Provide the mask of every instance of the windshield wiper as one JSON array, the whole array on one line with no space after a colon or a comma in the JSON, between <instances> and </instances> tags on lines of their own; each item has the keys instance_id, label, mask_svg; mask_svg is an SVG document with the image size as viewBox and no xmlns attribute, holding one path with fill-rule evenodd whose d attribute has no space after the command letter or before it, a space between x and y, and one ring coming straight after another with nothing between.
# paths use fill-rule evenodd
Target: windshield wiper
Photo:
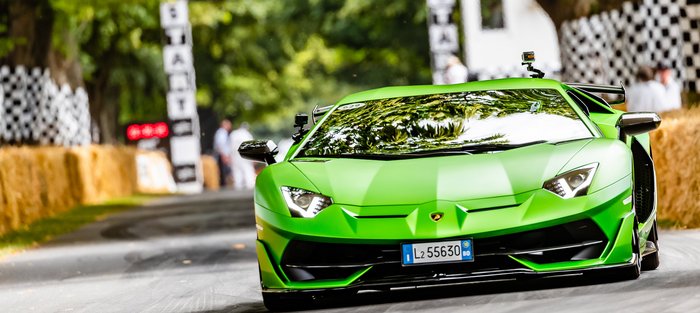
<instances>
[{"instance_id":1,"label":"windshield wiper","mask_svg":"<svg viewBox=\"0 0 700 313\"><path fill-rule=\"evenodd\" d=\"M307 158L330 159L342 158L355 159L383 160L390 160L397 159L401 158L401 155L381 154L326 154L324 155L304 155L295 157L292 161L296 159Z\"/></svg>"},{"instance_id":2,"label":"windshield wiper","mask_svg":"<svg viewBox=\"0 0 700 313\"><path fill-rule=\"evenodd\" d=\"M558 145L573 142L583 140L587 140L594 139L594 137L583 137L581 138L577 138L565 140L560 141L552 143L555 145Z\"/></svg>"},{"instance_id":3,"label":"windshield wiper","mask_svg":"<svg viewBox=\"0 0 700 313\"><path fill-rule=\"evenodd\" d=\"M549 142L545 140L539 140L530 142L517 144L485 144L451 147L440 149L418 151L399 154L338 154L316 155L306 155L298 156L295 158L313 158L328 159L339 158L358 159L381 160L388 160L405 159L426 157L440 155L461 155L478 153L492 151L501 151L519 148L521 147Z\"/></svg>"},{"instance_id":4,"label":"windshield wiper","mask_svg":"<svg viewBox=\"0 0 700 313\"><path fill-rule=\"evenodd\" d=\"M404 154L402 155L415 156L427 156L447 154L471 154L483 152L508 150L542 143L546 143L549 141L543 140L539 140L530 142L517 144L485 144L461 146L457 147L452 147L441 149L418 151Z\"/></svg>"},{"instance_id":5,"label":"windshield wiper","mask_svg":"<svg viewBox=\"0 0 700 313\"><path fill-rule=\"evenodd\" d=\"M474 153L492 151L502 151L514 149L548 142L547 140L538 140L524 143L514 144L484 144L462 147L467 151Z\"/></svg>"}]
</instances>

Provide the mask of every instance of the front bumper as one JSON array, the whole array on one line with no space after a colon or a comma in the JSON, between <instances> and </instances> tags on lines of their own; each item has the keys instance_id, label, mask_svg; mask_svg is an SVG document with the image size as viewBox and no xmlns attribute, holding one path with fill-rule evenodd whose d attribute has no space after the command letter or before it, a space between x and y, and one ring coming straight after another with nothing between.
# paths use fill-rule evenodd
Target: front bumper
<instances>
[{"instance_id":1,"label":"front bumper","mask_svg":"<svg viewBox=\"0 0 700 313\"><path fill-rule=\"evenodd\" d=\"M312 219L291 218L256 205L256 219L258 230L257 249L263 292L317 291L342 289L363 290L385 289L393 287L458 283L468 281L531 275L556 275L595 269L626 266L634 262L631 244L634 216L631 204L624 201L631 196L631 180L627 177L588 196L565 200L542 189L514 196L458 203L439 201L413 206L362 208L334 204ZM401 242L412 241L434 241L464 237L474 238L475 262L438 265L400 266L400 253L392 255L392 249L397 251ZM443 221L435 222L429 219L430 213L437 210L444 213ZM515 241L533 236L537 238L518 245ZM289 251L303 251L305 243L307 251L295 255Z\"/></svg>"}]
</instances>

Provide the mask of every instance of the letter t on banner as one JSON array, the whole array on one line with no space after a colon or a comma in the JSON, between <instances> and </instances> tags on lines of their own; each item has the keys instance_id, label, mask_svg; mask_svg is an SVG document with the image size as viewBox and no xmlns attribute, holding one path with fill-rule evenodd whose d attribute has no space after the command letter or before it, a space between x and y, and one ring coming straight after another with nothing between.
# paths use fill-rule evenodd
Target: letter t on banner
<instances>
[{"instance_id":1,"label":"letter t on banner","mask_svg":"<svg viewBox=\"0 0 700 313\"><path fill-rule=\"evenodd\" d=\"M170 157L178 192L185 193L202 193L202 169L200 157L201 153L199 123L195 99L196 89L194 81L195 76L191 43L191 29L188 16L188 0L177 0L161 3L160 8L161 25L166 37L163 53L164 67L169 82L167 98L168 117L171 125L170 150Z\"/></svg>"}]
</instances>

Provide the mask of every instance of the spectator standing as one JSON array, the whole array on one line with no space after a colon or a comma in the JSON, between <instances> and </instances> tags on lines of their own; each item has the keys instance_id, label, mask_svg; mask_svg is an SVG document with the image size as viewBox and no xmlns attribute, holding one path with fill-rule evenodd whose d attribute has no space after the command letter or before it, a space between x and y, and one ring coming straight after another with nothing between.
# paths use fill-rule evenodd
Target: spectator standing
<instances>
[{"instance_id":1,"label":"spectator standing","mask_svg":"<svg viewBox=\"0 0 700 313\"><path fill-rule=\"evenodd\" d=\"M673 71L670 67L663 63L660 63L657 67L657 76L659 81L665 89L665 100L668 110L678 109L681 108L681 88L679 84L674 80L673 75Z\"/></svg>"},{"instance_id":2,"label":"spectator standing","mask_svg":"<svg viewBox=\"0 0 700 313\"><path fill-rule=\"evenodd\" d=\"M641 66L636 74L637 83L631 86L626 93L627 111L632 112L662 112L669 109L665 99L665 89L658 81L654 80L654 73L651 67L645 66Z\"/></svg>"},{"instance_id":3,"label":"spectator standing","mask_svg":"<svg viewBox=\"0 0 700 313\"><path fill-rule=\"evenodd\" d=\"M447 66L445 72L445 84L454 84L463 83L467 81L468 77L468 69L461 61L457 56L451 55L448 59Z\"/></svg>"},{"instance_id":4,"label":"spectator standing","mask_svg":"<svg viewBox=\"0 0 700 313\"><path fill-rule=\"evenodd\" d=\"M254 189L256 174L253 162L242 158L238 152L238 149L243 142L254 139L248 129L248 124L244 122L240 127L232 132L230 136L231 158L231 163L234 185L234 189L240 190L247 189Z\"/></svg>"},{"instance_id":5,"label":"spectator standing","mask_svg":"<svg viewBox=\"0 0 700 313\"><path fill-rule=\"evenodd\" d=\"M215 155L219 169L220 179L220 183L222 187L227 185L231 173L230 162L230 155L231 153L229 141L229 134L232 128L231 121L227 119L223 119L220 124L220 128L215 132L214 139L214 145Z\"/></svg>"}]
</instances>

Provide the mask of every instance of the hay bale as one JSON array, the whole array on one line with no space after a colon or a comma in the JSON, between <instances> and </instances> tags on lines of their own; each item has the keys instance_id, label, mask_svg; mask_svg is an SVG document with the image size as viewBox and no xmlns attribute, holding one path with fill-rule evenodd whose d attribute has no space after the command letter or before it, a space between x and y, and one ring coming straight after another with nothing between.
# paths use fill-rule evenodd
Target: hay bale
<instances>
[{"instance_id":1,"label":"hay bale","mask_svg":"<svg viewBox=\"0 0 700 313\"><path fill-rule=\"evenodd\" d=\"M94 175L94 179L100 202L115 197L127 196L136 192L137 188L136 149L128 147L102 146L91 146L93 157Z\"/></svg>"},{"instance_id":2,"label":"hay bale","mask_svg":"<svg viewBox=\"0 0 700 313\"><path fill-rule=\"evenodd\" d=\"M92 156L88 147L77 147L69 150L67 160L67 168L69 175L69 180L73 186L73 196L80 203L93 203L97 201L96 190L92 174Z\"/></svg>"},{"instance_id":3,"label":"hay bale","mask_svg":"<svg viewBox=\"0 0 700 313\"><path fill-rule=\"evenodd\" d=\"M34 221L69 209L78 204L97 203L115 197L131 195L136 191L136 150L132 148L107 146L75 147L74 148L52 147L0 147L0 234L17 229Z\"/></svg>"},{"instance_id":4,"label":"hay bale","mask_svg":"<svg viewBox=\"0 0 700 313\"><path fill-rule=\"evenodd\" d=\"M32 150L36 158L37 168L38 174L37 178L41 187L39 192L43 207L47 210L45 213L50 215L67 210L75 206L78 202L74 195L68 169L68 154L66 149L57 147L42 147L33 149Z\"/></svg>"},{"instance_id":5,"label":"hay bale","mask_svg":"<svg viewBox=\"0 0 700 313\"><path fill-rule=\"evenodd\" d=\"M71 181L75 183L75 196L83 203L98 203L113 197L132 195L137 189L136 149L127 147L103 146L92 145L94 146L72 148L69 153L69 168L72 177Z\"/></svg>"},{"instance_id":6,"label":"hay bale","mask_svg":"<svg viewBox=\"0 0 700 313\"><path fill-rule=\"evenodd\" d=\"M203 171L204 187L209 190L219 190L220 186L219 168L216 160L214 157L207 155L202 155L201 160Z\"/></svg>"},{"instance_id":7,"label":"hay bale","mask_svg":"<svg viewBox=\"0 0 700 313\"><path fill-rule=\"evenodd\" d=\"M37 151L24 147L20 148L11 147L0 149L0 186L2 213L0 217L0 234L16 229L50 213L52 209L44 205L56 199L48 195L50 191L49 182L51 178L43 177L44 173L41 167L47 168L49 163L54 164L53 160L48 162L44 157L39 157ZM57 183L62 186L62 181Z\"/></svg>"},{"instance_id":8,"label":"hay bale","mask_svg":"<svg viewBox=\"0 0 700 313\"><path fill-rule=\"evenodd\" d=\"M700 107L691 109L678 110L662 114L662 122L659 129L651 133L652 149L657 175L658 197L658 216L660 220L669 221L677 227L700 227L700 178L697 174L700 170Z\"/></svg>"}]
</instances>

